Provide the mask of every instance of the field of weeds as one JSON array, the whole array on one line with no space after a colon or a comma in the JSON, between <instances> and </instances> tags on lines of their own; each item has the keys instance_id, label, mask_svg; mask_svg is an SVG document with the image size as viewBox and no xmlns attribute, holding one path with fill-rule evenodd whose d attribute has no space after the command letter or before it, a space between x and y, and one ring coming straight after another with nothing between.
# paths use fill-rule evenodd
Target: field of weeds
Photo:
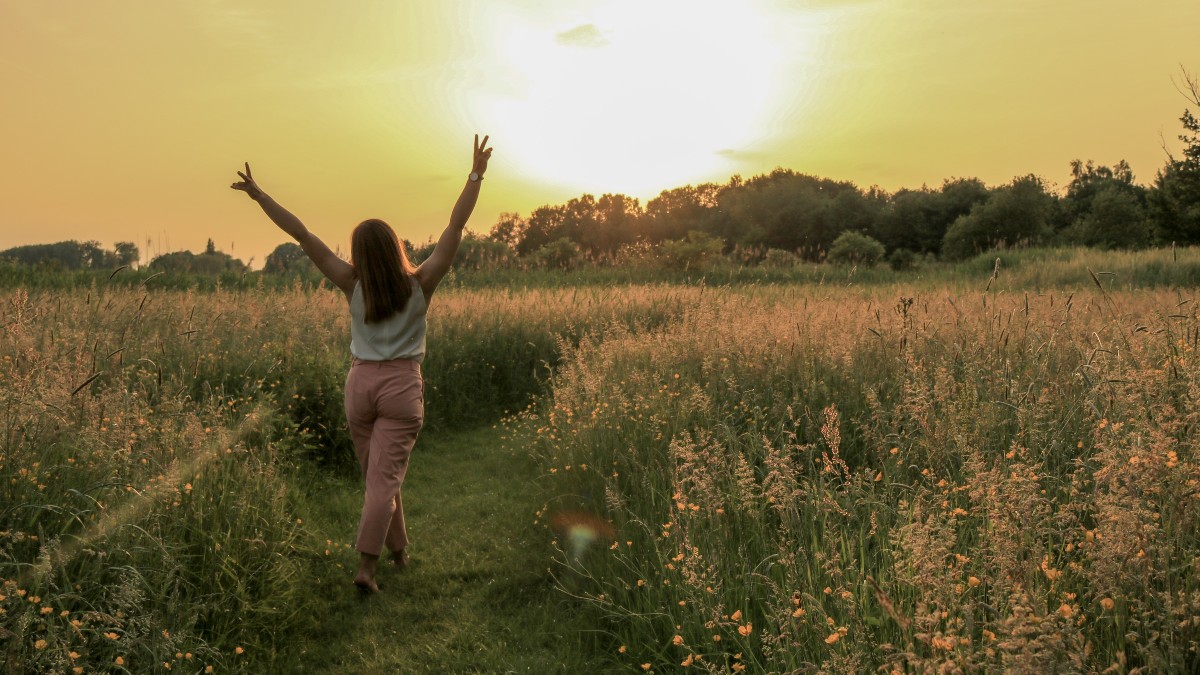
<instances>
[{"instance_id":1,"label":"field of weeds","mask_svg":"<svg viewBox=\"0 0 1200 675\"><path fill-rule=\"evenodd\" d=\"M557 536L559 585L589 606L596 625L611 636L611 662L655 671L689 667L711 672L1117 672L1196 672L1200 634L1200 463L1195 452L1198 428L1197 299L1193 289L1108 293L1098 285L1036 294L996 290L982 292L788 288L714 294L663 329L640 332L614 330L573 350L553 379L548 399L510 427L519 438L535 437L549 497L537 515Z\"/></svg>"},{"instance_id":2,"label":"field of weeds","mask_svg":"<svg viewBox=\"0 0 1200 675\"><path fill-rule=\"evenodd\" d=\"M1189 672L1197 669L1200 634L1200 462L1197 458L1199 299L1191 286L1172 286L1172 253L1156 252L1153 264L1121 253L1086 266L1070 256L1050 262L1055 282L1036 260L1016 260L1027 272L971 261L951 281L835 282L717 286L637 285L516 289L447 287L430 312L426 435L499 423L510 451L533 454L542 468L528 495L528 518L546 528L527 545L543 548L567 612L584 616L602 637L585 662L607 670L736 672L855 671ZM345 577L335 542L311 525L315 504L302 487L314 472L353 473L340 396L349 356L343 297L311 288L186 291L94 283L78 289L8 289L0 309L0 668L7 672L270 671L279 654L294 649L324 612L311 590L316 577ZM1146 284L1104 272L1107 264L1159 269Z\"/></svg>"}]
</instances>

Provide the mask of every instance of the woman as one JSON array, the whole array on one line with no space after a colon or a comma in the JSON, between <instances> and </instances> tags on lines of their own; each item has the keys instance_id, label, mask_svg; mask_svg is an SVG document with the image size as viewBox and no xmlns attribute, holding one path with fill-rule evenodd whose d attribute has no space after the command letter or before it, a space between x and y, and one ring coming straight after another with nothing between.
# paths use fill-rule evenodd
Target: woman
<instances>
[{"instance_id":1,"label":"woman","mask_svg":"<svg viewBox=\"0 0 1200 675\"><path fill-rule=\"evenodd\" d=\"M248 164L231 188L246 192L283 231L295 239L319 270L346 295L350 309L352 365L345 386L346 415L365 483L365 499L356 542L361 562L353 583L365 593L377 592L376 565L385 545L400 568L408 564L407 537L400 493L411 450L423 422L423 383L420 366L425 350L425 312L432 294L454 260L461 241L463 229L474 208L492 150L476 134L472 170L452 212L450 222L427 260L414 268L392 228L379 219L364 220L352 233L350 264L340 259L295 216L273 200L257 186Z\"/></svg>"}]
</instances>

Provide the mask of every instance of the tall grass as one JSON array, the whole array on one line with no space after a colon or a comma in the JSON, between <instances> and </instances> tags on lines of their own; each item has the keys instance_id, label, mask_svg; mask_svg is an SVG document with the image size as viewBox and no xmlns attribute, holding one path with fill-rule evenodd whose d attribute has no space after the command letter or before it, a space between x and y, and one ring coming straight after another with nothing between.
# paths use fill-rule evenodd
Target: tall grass
<instances>
[{"instance_id":1,"label":"tall grass","mask_svg":"<svg viewBox=\"0 0 1200 675\"><path fill-rule=\"evenodd\" d=\"M639 333L616 331L576 348L555 377L550 397L517 427L546 465L547 503L539 515L558 537L561 587L585 602L611 639L610 664L666 670L689 665L710 671L791 672L821 668L828 672L982 670L1041 672L1142 669L1188 673L1199 665L1200 585L1197 568L1200 464L1195 453L1200 385L1194 352L1200 329L1193 290L1110 293L1093 284L1070 293L909 292L905 289L782 289L720 293L664 329ZM610 534L582 511L612 522Z\"/></svg>"},{"instance_id":2,"label":"tall grass","mask_svg":"<svg viewBox=\"0 0 1200 675\"><path fill-rule=\"evenodd\" d=\"M1195 667L1200 611L1197 571L1196 347L1199 331L1192 281L1195 251L1097 255L1084 251L992 253L955 268L930 267L907 274L816 266L776 277L738 277L727 286L619 285L603 275L524 277L529 286L497 287L484 278L451 280L430 309L426 433L487 423L518 411L508 435L544 463L545 506L532 517L552 527L558 581L612 639L600 666L762 671L892 669L1185 670ZM352 471L340 396L349 360L345 299L329 289L303 285L160 289L156 278L121 284L123 273L79 286L9 288L0 304L0 649L11 672L238 669L265 672L322 613L308 589L313 576L345 575L304 522L309 505L295 485L306 471Z\"/></svg>"},{"instance_id":3,"label":"tall grass","mask_svg":"<svg viewBox=\"0 0 1200 675\"><path fill-rule=\"evenodd\" d=\"M276 654L322 614L307 591L313 574L334 575L323 538L305 530L301 484L312 459L325 470L347 471L355 465L344 427L341 390L349 363L345 299L332 291L297 287L290 292L168 291L99 286L70 292L13 291L2 298L0 358L0 476L0 612L5 663L15 672L226 668L268 669ZM638 331L660 325L702 294L698 289L654 288L630 301L595 289L503 293L495 291L439 293L430 315L430 355L426 362L428 431L478 425L523 407L544 382L564 345L614 324Z\"/></svg>"},{"instance_id":4,"label":"tall grass","mask_svg":"<svg viewBox=\"0 0 1200 675\"><path fill-rule=\"evenodd\" d=\"M174 305L158 322L146 320L151 300L131 295L37 298L19 291L5 298L3 347L0 352L0 423L4 432L0 466L0 615L3 619L6 669L12 672L128 671L231 666L267 655L307 620L300 597L304 554L281 471L296 441L294 425L262 401L217 393L197 398L192 363L173 358L184 340Z\"/></svg>"}]
</instances>

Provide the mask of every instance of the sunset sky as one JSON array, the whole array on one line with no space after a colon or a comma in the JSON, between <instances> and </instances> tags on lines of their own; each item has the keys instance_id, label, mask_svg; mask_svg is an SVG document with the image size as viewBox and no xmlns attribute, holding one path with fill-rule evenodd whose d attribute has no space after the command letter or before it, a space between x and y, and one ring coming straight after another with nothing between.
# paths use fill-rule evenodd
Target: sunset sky
<instances>
[{"instance_id":1,"label":"sunset sky","mask_svg":"<svg viewBox=\"0 0 1200 675\"><path fill-rule=\"evenodd\" d=\"M993 185L1032 172L1060 186L1067 182L1072 158L1130 162L1139 183L1149 183L1177 142L1185 101L1175 87L1181 67L1200 71L1195 41L1200 1L1155 2L983 0L487 0L359 0L343 3L315 0L130 0L31 2L0 1L0 248L68 239L136 242L145 256L173 250L203 250L206 240L259 268L267 253L287 239L244 195L227 188L247 160L262 186L334 248L347 249L350 228L366 217L384 218L415 243L440 233L470 167L472 134L490 134L496 151L470 229L487 233L501 212L521 212L580 195L622 191L646 201L665 188L767 172L776 166L890 190L974 175Z\"/></svg>"}]
</instances>

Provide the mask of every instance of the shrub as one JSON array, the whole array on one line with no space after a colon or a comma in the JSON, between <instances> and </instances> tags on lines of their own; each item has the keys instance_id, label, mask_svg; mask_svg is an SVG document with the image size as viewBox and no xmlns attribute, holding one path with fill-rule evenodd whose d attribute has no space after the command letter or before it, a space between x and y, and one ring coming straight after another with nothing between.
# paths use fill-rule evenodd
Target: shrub
<instances>
[{"instance_id":1,"label":"shrub","mask_svg":"<svg viewBox=\"0 0 1200 675\"><path fill-rule=\"evenodd\" d=\"M885 248L882 243L871 237L860 233L847 231L838 236L832 244L828 257L829 262L872 266L885 256Z\"/></svg>"},{"instance_id":2,"label":"shrub","mask_svg":"<svg viewBox=\"0 0 1200 675\"><path fill-rule=\"evenodd\" d=\"M673 269L691 269L709 264L719 258L724 247L721 240L699 231L690 231L685 239L665 241L660 245L661 259L666 266Z\"/></svg>"},{"instance_id":3,"label":"shrub","mask_svg":"<svg viewBox=\"0 0 1200 675\"><path fill-rule=\"evenodd\" d=\"M887 258L890 265L893 270L899 271L911 269L916 266L918 262L918 255L909 249L900 248L893 251Z\"/></svg>"},{"instance_id":4,"label":"shrub","mask_svg":"<svg viewBox=\"0 0 1200 675\"><path fill-rule=\"evenodd\" d=\"M531 255L536 266L542 267L569 270L576 268L582 260L582 254L578 245L568 238L562 237L541 247Z\"/></svg>"},{"instance_id":5,"label":"shrub","mask_svg":"<svg viewBox=\"0 0 1200 675\"><path fill-rule=\"evenodd\" d=\"M765 255L761 262L764 267L773 268L792 268L800 262L800 258L793 252L781 249L772 248L767 250Z\"/></svg>"}]
</instances>

